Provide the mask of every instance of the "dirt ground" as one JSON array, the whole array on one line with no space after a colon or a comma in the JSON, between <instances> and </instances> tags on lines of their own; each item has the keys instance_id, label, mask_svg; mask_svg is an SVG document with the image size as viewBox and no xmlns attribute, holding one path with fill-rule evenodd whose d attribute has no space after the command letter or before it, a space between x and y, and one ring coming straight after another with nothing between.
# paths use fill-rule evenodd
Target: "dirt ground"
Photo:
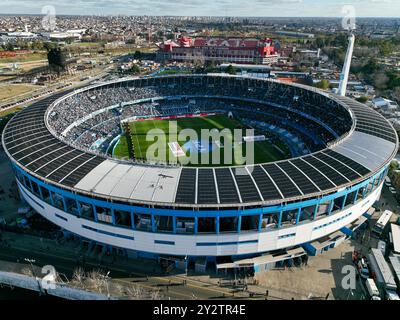
<instances>
[{"instance_id":1,"label":"dirt ground","mask_svg":"<svg viewBox=\"0 0 400 320\"><path fill-rule=\"evenodd\" d=\"M42 88L37 86L28 84L3 84L1 85L0 86L0 101L5 100L11 98L13 98L26 93L35 91Z\"/></svg>"}]
</instances>

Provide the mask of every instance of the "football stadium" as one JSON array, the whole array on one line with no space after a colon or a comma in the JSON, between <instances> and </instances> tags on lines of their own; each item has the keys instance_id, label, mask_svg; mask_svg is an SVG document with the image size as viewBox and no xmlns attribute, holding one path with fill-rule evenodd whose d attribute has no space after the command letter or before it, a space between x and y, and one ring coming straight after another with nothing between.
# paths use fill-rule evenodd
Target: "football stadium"
<instances>
[{"instance_id":1,"label":"football stadium","mask_svg":"<svg viewBox=\"0 0 400 320\"><path fill-rule=\"evenodd\" d=\"M193 265L220 269L245 268L255 271L267 269L277 264L292 263L306 255L315 255L334 247L349 236L366 219L368 210L379 198L388 167L398 148L398 138L391 124L375 111L354 100L298 84L289 84L271 80L229 75L170 75L119 80L95 85L51 96L26 107L7 124L2 137L2 144L12 164L21 195L38 213L61 228L65 233L106 250L116 250L130 256L167 260L177 265ZM239 137L215 135L202 135L203 131L220 133L225 129L237 132ZM218 161L211 161L214 151L222 155ZM189 155L203 161L183 162Z\"/></svg>"}]
</instances>

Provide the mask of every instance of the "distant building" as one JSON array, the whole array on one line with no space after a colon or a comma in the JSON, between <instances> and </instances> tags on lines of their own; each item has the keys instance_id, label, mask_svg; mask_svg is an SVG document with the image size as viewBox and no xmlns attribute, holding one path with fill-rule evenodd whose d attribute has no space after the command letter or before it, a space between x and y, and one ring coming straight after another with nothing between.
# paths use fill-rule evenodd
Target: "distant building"
<instances>
[{"instance_id":1,"label":"distant building","mask_svg":"<svg viewBox=\"0 0 400 320\"><path fill-rule=\"evenodd\" d=\"M82 33L78 32L72 32L66 31L68 32L58 32L46 33L42 33L42 36L50 40L59 41L64 41L69 40L74 41L81 40L82 36Z\"/></svg>"},{"instance_id":2,"label":"distant building","mask_svg":"<svg viewBox=\"0 0 400 320\"><path fill-rule=\"evenodd\" d=\"M315 35L311 33L296 32L292 31L276 31L275 34L291 37L300 38L309 38L311 39L315 37Z\"/></svg>"},{"instance_id":3,"label":"distant building","mask_svg":"<svg viewBox=\"0 0 400 320\"><path fill-rule=\"evenodd\" d=\"M124 47L126 46L126 42L124 41L115 41L107 43L104 45L105 49L112 49L117 48Z\"/></svg>"},{"instance_id":4,"label":"distant building","mask_svg":"<svg viewBox=\"0 0 400 320\"><path fill-rule=\"evenodd\" d=\"M163 61L197 62L206 63L204 62L227 63L252 64L262 64L267 65L278 62L279 55L277 53L271 39L266 39L262 40L256 39L230 38L200 38L180 37L175 41L169 40L156 44L159 48L158 54L158 58Z\"/></svg>"},{"instance_id":5,"label":"distant building","mask_svg":"<svg viewBox=\"0 0 400 320\"><path fill-rule=\"evenodd\" d=\"M374 108L379 108L385 111L396 111L398 108L399 107L397 103L393 101L382 97L379 97L372 100L372 105L373 103Z\"/></svg>"}]
</instances>

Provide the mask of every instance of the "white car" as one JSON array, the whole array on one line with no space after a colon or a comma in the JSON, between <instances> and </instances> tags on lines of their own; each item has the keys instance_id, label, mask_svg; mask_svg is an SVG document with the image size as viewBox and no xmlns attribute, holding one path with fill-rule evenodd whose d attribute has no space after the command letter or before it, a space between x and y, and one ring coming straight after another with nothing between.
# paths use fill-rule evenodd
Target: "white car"
<instances>
[{"instance_id":1,"label":"white car","mask_svg":"<svg viewBox=\"0 0 400 320\"><path fill-rule=\"evenodd\" d=\"M388 290L386 292L386 299L389 300L400 300L400 299L399 295L396 292Z\"/></svg>"},{"instance_id":2,"label":"white car","mask_svg":"<svg viewBox=\"0 0 400 320\"><path fill-rule=\"evenodd\" d=\"M397 193L395 188L393 187L389 187L389 189L392 194L396 194Z\"/></svg>"}]
</instances>

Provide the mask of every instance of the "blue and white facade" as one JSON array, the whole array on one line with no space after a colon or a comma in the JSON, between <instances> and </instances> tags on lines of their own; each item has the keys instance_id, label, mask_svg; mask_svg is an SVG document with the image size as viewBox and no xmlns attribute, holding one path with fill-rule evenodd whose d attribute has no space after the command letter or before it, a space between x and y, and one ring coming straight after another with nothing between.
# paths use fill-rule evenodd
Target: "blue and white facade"
<instances>
[{"instance_id":1,"label":"blue and white facade","mask_svg":"<svg viewBox=\"0 0 400 320\"><path fill-rule=\"evenodd\" d=\"M192 175L184 167L163 168L117 161L77 149L70 145L63 146L61 141L48 130L45 118L46 111L55 99L26 109L17 115L6 127L2 140L5 149L11 160L22 197L42 216L64 229L83 238L110 246L157 256L204 257L230 256L235 257L255 256L268 252L303 245L333 233L349 225L363 215L379 198L388 167L397 151L398 141L396 133L387 121L377 114L372 116L380 122L369 127L366 114L374 112L365 106L344 98L323 94L305 87L279 84L290 88L296 96L301 94L324 95L322 99L329 99L349 110L353 122L348 132L322 150L307 156L258 167L254 174L247 166L248 175L245 183L252 183L250 188L230 170L218 173L219 168L208 169L214 181L209 184L209 189L217 194L214 201L200 203L202 189L201 182L204 168L194 168L193 189L190 184ZM239 201L223 201L224 192L232 185ZM257 194L257 200L247 201L247 190L253 189ZM279 196L267 198L266 188L273 188ZM285 188L287 184L293 185L297 194L289 195ZM180 194L189 195L192 189L196 196L187 201ZM65 152L56 154L44 141ZM225 172L232 173L232 178L224 186ZM56 173L65 170L64 176L52 179ZM33 152L35 158L23 163ZM44 174L40 174L46 166L52 167ZM261 86L269 81L257 79ZM73 164L76 159L83 159L79 164ZM29 153L21 154L21 150L29 150ZM69 163L75 165L66 171ZM330 183L324 187L323 179ZM268 184L261 180L264 175ZM279 181L280 175L287 180ZM79 176L73 181L74 174ZM48 159L45 163L39 159ZM31 166L39 161L35 168ZM308 189L306 183L313 187Z\"/></svg>"},{"instance_id":2,"label":"blue and white facade","mask_svg":"<svg viewBox=\"0 0 400 320\"><path fill-rule=\"evenodd\" d=\"M214 211L190 211L149 208L109 203L91 198L54 187L46 184L17 168L15 168L21 193L25 200L38 212L50 221L64 229L88 239L113 246L132 250L160 254L186 256L224 256L257 254L300 245L325 236L345 227L365 213L380 196L386 169L369 179L351 188L317 199L275 206L238 210ZM265 227L262 222L277 216L280 222L285 211L297 211L308 210L313 207L314 217L309 221L297 221L293 224L284 224L280 223L272 228ZM234 218L238 220L236 232L220 232L219 227L219 220L225 217ZM198 231L198 220L202 218L210 218L215 220L215 232L204 234ZM156 221L158 216L169 216L173 222L173 228L171 232L157 230ZM241 230L241 220L247 216L256 217L260 223L255 230ZM135 215L147 215L151 223L148 230L142 230L133 223ZM194 230L177 231L176 225L180 218L194 222ZM116 212L126 212L130 217L131 224L117 225L115 217ZM97 220L96 208L103 208L110 213L111 217L110 223ZM83 218L80 212L82 209L81 204L90 206L93 211L93 219ZM72 199L78 210L73 213L66 206ZM326 207L326 212L317 216L318 210L322 206ZM33 192L32 184L39 187L39 192ZM340 205L334 209L335 201Z\"/></svg>"}]
</instances>

